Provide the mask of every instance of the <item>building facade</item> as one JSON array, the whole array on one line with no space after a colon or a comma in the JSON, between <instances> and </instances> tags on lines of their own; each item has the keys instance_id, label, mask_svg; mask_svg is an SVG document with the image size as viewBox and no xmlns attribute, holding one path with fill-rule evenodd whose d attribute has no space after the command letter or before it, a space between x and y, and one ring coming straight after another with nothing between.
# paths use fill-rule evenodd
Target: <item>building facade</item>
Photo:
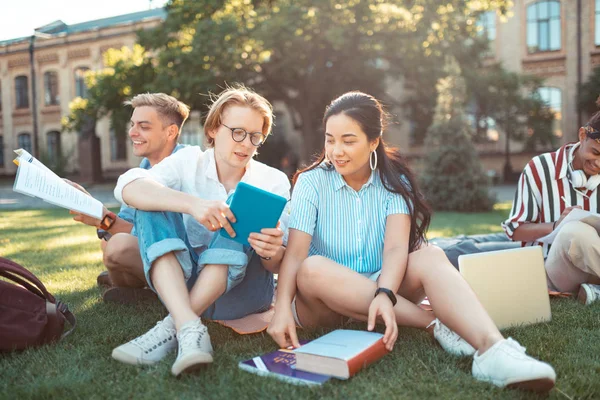
<instances>
[{"instance_id":1,"label":"building facade","mask_svg":"<svg viewBox=\"0 0 600 400\"><path fill-rule=\"evenodd\" d=\"M136 42L136 31L153 27L162 22L166 15L164 9L153 9L99 20L70 25L57 21L35 30L34 36L0 41L0 175L10 175L15 173L16 167L12 162L14 149L23 148L31 152L35 144L34 122L37 118L37 143L40 157L45 160L55 160L61 156L67 163L67 170L72 171L78 167L77 132L61 132L61 118L69 114L69 103L77 96L86 98L85 71L103 69L103 53L110 48L132 47ZM110 131L107 118L98 122L97 133L101 140L102 167L104 171L125 169L136 162L130 145ZM32 104L35 91L36 107ZM30 61L34 58L33 69ZM37 115L34 119L34 107Z\"/></svg>"},{"instance_id":2,"label":"building facade","mask_svg":"<svg viewBox=\"0 0 600 400\"><path fill-rule=\"evenodd\" d=\"M110 48L132 47L136 40L136 31L153 27L162 22L166 15L162 8L72 25L57 21L36 30L36 36L21 38L0 42L0 174L13 174L16 168L11 162L13 148L33 149L34 141L30 43L33 43L35 82L37 105L38 145L41 154L47 159L60 156L68 159L69 169L74 170L78 164L76 149L77 133L61 132L61 117L68 115L70 101L77 96L85 97L86 90L83 75L87 69L95 70L103 68L103 52ZM514 6L506 17L500 17L494 12L483 14L478 22L482 32L490 41L489 62L499 61L510 71L538 75L546 80L539 94L555 112L554 133L559 144L576 140L577 130L588 116L580 114L577 109L577 89L600 63L600 0L514 0ZM105 174L117 173L138 163L127 140L111 132L108 120L104 119L97 124L97 133L100 138L102 158L102 169ZM484 166L492 175L501 176L505 162L506 136L496 130L492 120L488 128L488 142L477 145ZM399 147L413 159L416 168L425 149L410 144L410 123L402 117L402 110L394 110L401 120L386 133L386 141ZM289 114L284 106L276 103L275 108L278 114L279 128L293 149L301 145L301 137L293 130ZM200 145L201 137L199 112L194 112L182 133L182 142ZM510 142L512 170L519 171L534 154L523 152L523 142ZM390 95L402 95L401 80L389 84Z\"/></svg>"}]
</instances>

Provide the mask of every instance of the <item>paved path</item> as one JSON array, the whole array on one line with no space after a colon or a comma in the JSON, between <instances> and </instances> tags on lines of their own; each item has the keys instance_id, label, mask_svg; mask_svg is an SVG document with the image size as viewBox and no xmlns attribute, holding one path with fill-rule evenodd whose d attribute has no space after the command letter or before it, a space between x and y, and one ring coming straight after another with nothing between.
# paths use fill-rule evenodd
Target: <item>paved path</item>
<instances>
[{"instance_id":1,"label":"paved path","mask_svg":"<svg viewBox=\"0 0 600 400\"><path fill-rule=\"evenodd\" d=\"M3 180L0 184L0 210L15 209L49 208L57 208L56 206L39 199L17 193L12 190L12 182ZM86 187L86 189L94 197L99 200L105 205L109 207L117 207L121 205L114 199L113 190L116 183L103 183Z\"/></svg>"},{"instance_id":2,"label":"paved path","mask_svg":"<svg viewBox=\"0 0 600 400\"><path fill-rule=\"evenodd\" d=\"M0 184L0 210L17 209L46 208L55 208L57 207L39 199L13 192L11 180L3 180ZM120 205L114 197L113 192L115 182L96 184L85 188L96 198L109 207L117 207ZM491 187L490 192L496 196L497 201L502 202L512 201L515 191L515 185L499 185Z\"/></svg>"}]
</instances>

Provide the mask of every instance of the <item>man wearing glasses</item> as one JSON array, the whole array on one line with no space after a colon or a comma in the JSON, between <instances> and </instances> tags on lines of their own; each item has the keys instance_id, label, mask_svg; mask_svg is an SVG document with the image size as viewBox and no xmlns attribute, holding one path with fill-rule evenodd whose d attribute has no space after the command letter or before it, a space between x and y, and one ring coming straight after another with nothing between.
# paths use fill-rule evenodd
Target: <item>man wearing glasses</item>
<instances>
[{"instance_id":1,"label":"man wearing glasses","mask_svg":"<svg viewBox=\"0 0 600 400\"><path fill-rule=\"evenodd\" d=\"M579 142L566 144L556 151L534 157L526 166L520 177L510 216L502 225L507 235L514 241L521 241L524 246L542 245L549 290L577 293L579 301L584 304L590 304L600 300L600 237L595 228L581 221L572 221L561 227L551 245L536 241L555 230L566 216L576 207L595 213L600 213L600 206L598 186L600 182L600 112L597 112L578 132Z\"/></svg>"},{"instance_id":2,"label":"man wearing glasses","mask_svg":"<svg viewBox=\"0 0 600 400\"><path fill-rule=\"evenodd\" d=\"M105 208L101 220L71 211L74 220L97 228L98 238L102 240L103 261L107 269L98 276L98 284L108 288L103 295L104 301L111 302L128 303L147 298L155 298L154 293L145 287L146 283L144 276L134 224L134 209L123 205L117 215ZM189 116L189 107L171 96L161 93L144 93L136 96L126 103L134 108L130 123L129 136L132 142L134 155L144 157L139 167L146 171L185 146L177 143L183 124ZM87 193L79 184L68 181L72 185Z\"/></svg>"}]
</instances>

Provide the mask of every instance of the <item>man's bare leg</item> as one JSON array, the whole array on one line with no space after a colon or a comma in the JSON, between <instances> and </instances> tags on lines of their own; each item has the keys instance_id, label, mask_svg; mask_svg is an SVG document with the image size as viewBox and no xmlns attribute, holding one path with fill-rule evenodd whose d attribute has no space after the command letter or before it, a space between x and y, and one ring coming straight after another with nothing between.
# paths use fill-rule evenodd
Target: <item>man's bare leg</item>
<instances>
[{"instance_id":1,"label":"man's bare leg","mask_svg":"<svg viewBox=\"0 0 600 400\"><path fill-rule=\"evenodd\" d=\"M122 233L117 233L106 243L105 241L103 261L109 273L113 286L124 287L141 288L146 286L146 281L143 269L143 263L140 254L137 237L130 234Z\"/></svg>"}]
</instances>

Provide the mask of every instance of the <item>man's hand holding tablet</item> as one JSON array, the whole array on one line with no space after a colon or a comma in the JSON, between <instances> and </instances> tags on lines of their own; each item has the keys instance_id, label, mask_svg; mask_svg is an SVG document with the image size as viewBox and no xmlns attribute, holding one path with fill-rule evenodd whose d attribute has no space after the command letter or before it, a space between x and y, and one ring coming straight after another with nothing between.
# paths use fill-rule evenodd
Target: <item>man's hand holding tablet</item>
<instances>
[{"instance_id":1,"label":"man's hand holding tablet","mask_svg":"<svg viewBox=\"0 0 600 400\"><path fill-rule=\"evenodd\" d=\"M188 213L194 217L194 219L211 231L216 231L222 228L233 238L237 235L231 224L236 222L236 219L228 204L222 201L197 199L193 205L190 213Z\"/></svg>"}]
</instances>

